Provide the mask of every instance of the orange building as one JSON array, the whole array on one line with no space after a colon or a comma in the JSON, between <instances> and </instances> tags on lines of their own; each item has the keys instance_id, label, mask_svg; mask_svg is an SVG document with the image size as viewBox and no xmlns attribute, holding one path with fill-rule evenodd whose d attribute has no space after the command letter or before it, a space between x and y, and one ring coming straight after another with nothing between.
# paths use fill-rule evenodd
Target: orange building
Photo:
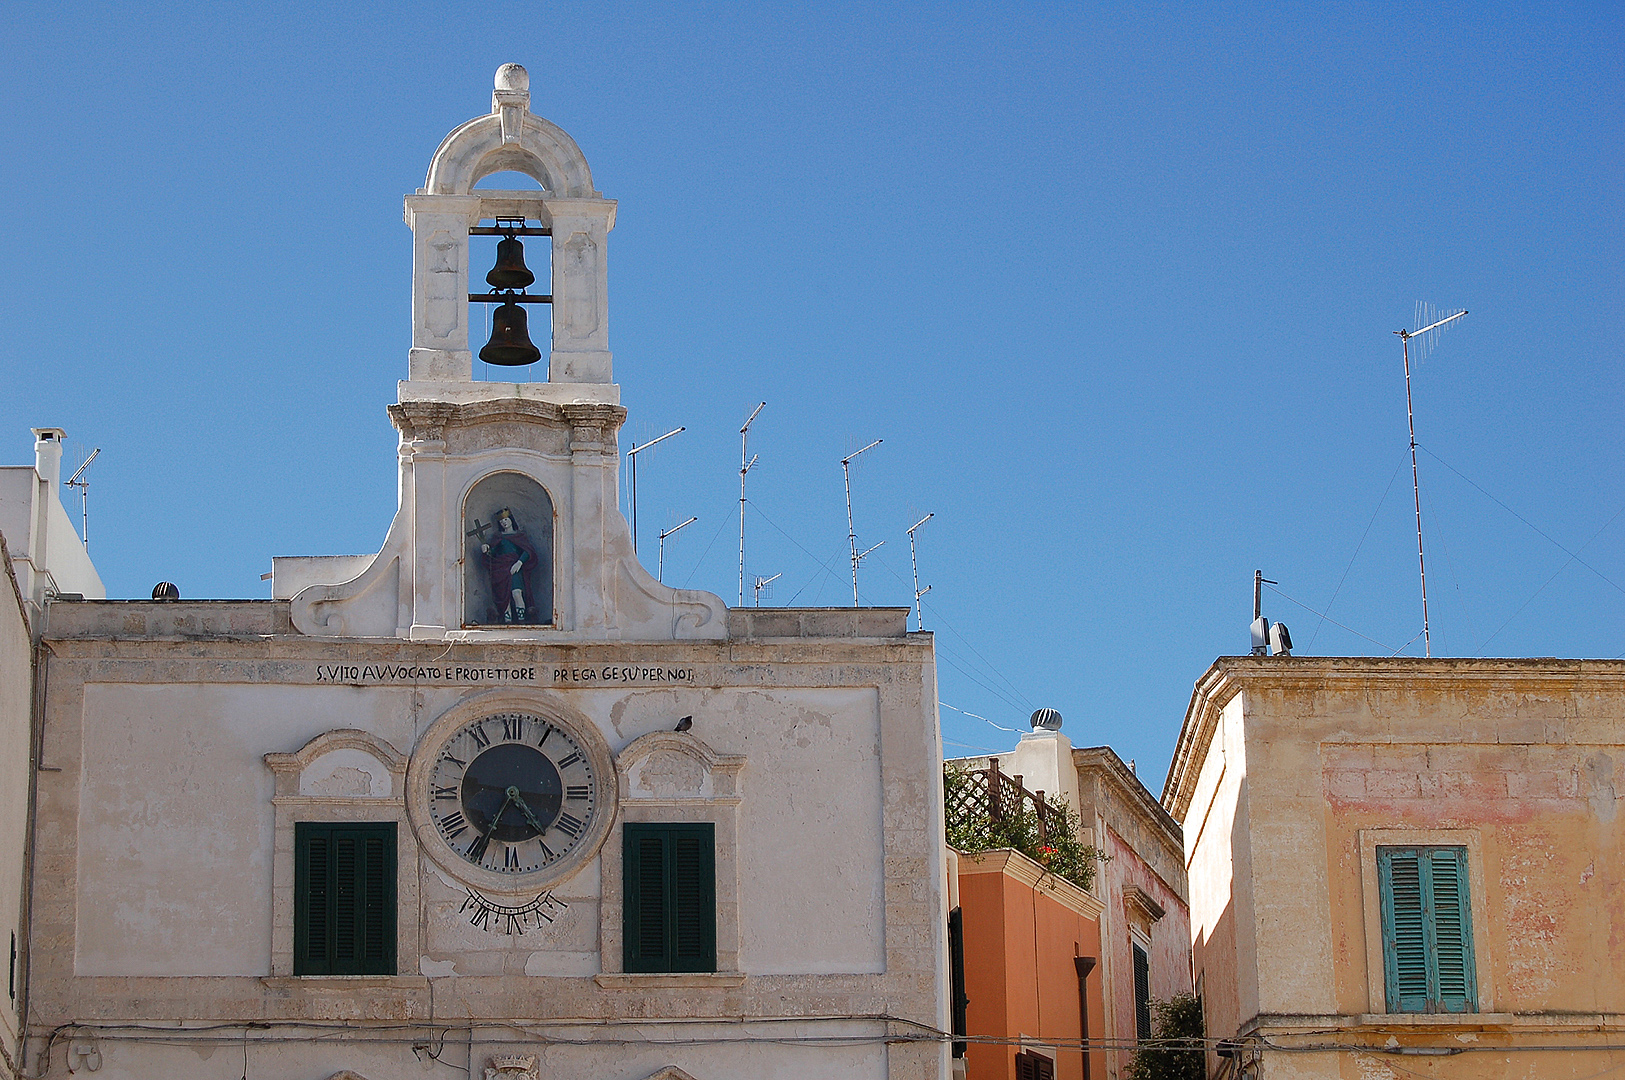
<instances>
[{"instance_id":1,"label":"orange building","mask_svg":"<svg viewBox=\"0 0 1625 1080\"><path fill-rule=\"evenodd\" d=\"M961 924L966 1035L1003 1038L1007 1043L966 1041L963 1059L955 1058L956 1074L971 1080L1105 1080L1105 1052L1080 1052L1080 1041L1104 1032L1105 1014L1099 970L1101 901L1018 852L1004 849L957 857L957 904Z\"/></svg>"}]
</instances>

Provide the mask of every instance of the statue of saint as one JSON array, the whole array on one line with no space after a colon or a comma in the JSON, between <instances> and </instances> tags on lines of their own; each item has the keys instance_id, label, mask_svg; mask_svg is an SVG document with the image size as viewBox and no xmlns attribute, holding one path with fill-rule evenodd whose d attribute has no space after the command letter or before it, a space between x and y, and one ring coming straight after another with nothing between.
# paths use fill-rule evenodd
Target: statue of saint
<instances>
[{"instance_id":1,"label":"statue of saint","mask_svg":"<svg viewBox=\"0 0 1625 1080\"><path fill-rule=\"evenodd\" d=\"M510 508L502 508L497 514L494 523L497 533L488 541L482 541L480 549L486 560L493 602L496 608L492 621L504 623L537 623L542 615L536 608L531 578L538 559L534 547L519 526Z\"/></svg>"}]
</instances>

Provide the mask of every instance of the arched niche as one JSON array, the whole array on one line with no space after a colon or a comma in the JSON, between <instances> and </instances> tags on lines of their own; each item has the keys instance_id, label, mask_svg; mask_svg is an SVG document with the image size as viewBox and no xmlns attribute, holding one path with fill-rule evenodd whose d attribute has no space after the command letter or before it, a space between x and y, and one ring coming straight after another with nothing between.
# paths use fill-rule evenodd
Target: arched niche
<instances>
[{"instance_id":1,"label":"arched niche","mask_svg":"<svg viewBox=\"0 0 1625 1080\"><path fill-rule=\"evenodd\" d=\"M472 487L463 505L464 626L554 625L554 542L555 520L553 503L546 489L530 477L514 472L499 472L483 478ZM513 596L516 587L522 596Z\"/></svg>"}]
</instances>

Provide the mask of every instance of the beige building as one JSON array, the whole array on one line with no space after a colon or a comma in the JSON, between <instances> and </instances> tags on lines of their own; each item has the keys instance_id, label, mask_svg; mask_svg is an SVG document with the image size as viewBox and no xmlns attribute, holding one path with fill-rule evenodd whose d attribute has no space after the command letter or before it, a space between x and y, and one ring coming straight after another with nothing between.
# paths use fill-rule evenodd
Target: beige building
<instances>
[{"instance_id":1,"label":"beige building","mask_svg":"<svg viewBox=\"0 0 1625 1080\"><path fill-rule=\"evenodd\" d=\"M1577 1078L1609 1075L1625 1063L1625 822L1625 661L1234 657L1220 659L1195 686L1162 801L1184 825L1196 975L1210 1036L1234 1040L1225 1057L1209 1055L1213 1075L1408 1080L1414 1077Z\"/></svg>"},{"instance_id":2,"label":"beige building","mask_svg":"<svg viewBox=\"0 0 1625 1080\"><path fill-rule=\"evenodd\" d=\"M531 113L524 69L500 69L491 111L448 134L405 212L414 240L413 350L390 415L399 432L399 509L376 555L276 559L271 601L58 602L43 633L44 708L37 817L27 1064L32 1076L390 1080L421 1078L664 1080L776 1077L935 1080L947 1072L946 876L933 648L929 635L908 633L906 609L730 609L714 594L663 587L636 560L616 491L621 406L607 345L605 251L614 216L571 137ZM545 363L545 383L472 379L470 231L522 246L543 285L532 293L506 246L505 308L551 299L551 340L534 349L509 312L483 354L504 364ZM495 171L525 172L540 186L513 192L473 186Z\"/></svg>"}]
</instances>

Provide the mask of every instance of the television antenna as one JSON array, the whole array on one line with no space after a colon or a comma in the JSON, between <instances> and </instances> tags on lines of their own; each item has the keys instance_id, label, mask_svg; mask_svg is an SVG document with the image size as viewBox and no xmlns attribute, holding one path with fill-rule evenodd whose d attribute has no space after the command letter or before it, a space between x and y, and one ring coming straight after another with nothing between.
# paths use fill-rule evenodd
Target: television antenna
<instances>
[{"instance_id":1,"label":"television antenna","mask_svg":"<svg viewBox=\"0 0 1625 1080\"><path fill-rule=\"evenodd\" d=\"M884 539L861 553L857 550L850 489L850 463L860 455L884 441L877 439L841 460L846 498L846 506L849 524L849 542L851 555L854 607L859 606L858 582L858 571L862 558L884 544Z\"/></svg>"},{"instance_id":2,"label":"television antenna","mask_svg":"<svg viewBox=\"0 0 1625 1080\"><path fill-rule=\"evenodd\" d=\"M743 607L743 597L745 566L745 517L746 495L746 476L756 463L759 455L747 457L748 451L748 428L765 406L764 400L753 411L740 429L742 439L741 448L739 531L739 581L738 606Z\"/></svg>"},{"instance_id":3,"label":"television antenna","mask_svg":"<svg viewBox=\"0 0 1625 1080\"><path fill-rule=\"evenodd\" d=\"M1459 310L1414 331L1403 329L1393 332L1402 339L1411 457L1413 469L1413 491L1417 530L1419 569L1423 616L1423 633L1426 656L1431 657L1431 645L1425 577L1425 564L1419 492L1419 484L1409 362L1411 340L1418 340L1418 362L1432 350L1446 325L1466 315L1467 310ZM1429 305L1418 303L1415 322L1421 323L1426 319L1433 319L1437 312Z\"/></svg>"},{"instance_id":4,"label":"television antenna","mask_svg":"<svg viewBox=\"0 0 1625 1080\"><path fill-rule=\"evenodd\" d=\"M923 631L923 622L920 601L923 596L930 591L931 586L927 585L923 590L919 587L915 539L914 532L934 516L933 512L927 514L906 531L910 541L911 566L913 571L914 596L916 609L917 630Z\"/></svg>"},{"instance_id":5,"label":"television antenna","mask_svg":"<svg viewBox=\"0 0 1625 1080\"><path fill-rule=\"evenodd\" d=\"M680 426L642 445L633 444L627 453L630 470L630 500L632 537L635 556L638 549L638 537L636 499L637 454L662 441L686 430L686 426Z\"/></svg>"},{"instance_id":6,"label":"television antenna","mask_svg":"<svg viewBox=\"0 0 1625 1080\"><path fill-rule=\"evenodd\" d=\"M657 581L663 581L663 550L664 540L698 519L694 515L675 526L658 534L658 542Z\"/></svg>"},{"instance_id":7,"label":"television antenna","mask_svg":"<svg viewBox=\"0 0 1625 1080\"><path fill-rule=\"evenodd\" d=\"M100 448L96 447L86 458L71 478L63 482L65 486L78 488L81 499L82 521L82 540L88 552L88 494L89 480L85 473L100 452Z\"/></svg>"},{"instance_id":8,"label":"television antenna","mask_svg":"<svg viewBox=\"0 0 1625 1080\"><path fill-rule=\"evenodd\" d=\"M783 575L781 572L769 578L756 577L753 586L755 597L755 606L759 608L761 593L774 581Z\"/></svg>"}]
</instances>

